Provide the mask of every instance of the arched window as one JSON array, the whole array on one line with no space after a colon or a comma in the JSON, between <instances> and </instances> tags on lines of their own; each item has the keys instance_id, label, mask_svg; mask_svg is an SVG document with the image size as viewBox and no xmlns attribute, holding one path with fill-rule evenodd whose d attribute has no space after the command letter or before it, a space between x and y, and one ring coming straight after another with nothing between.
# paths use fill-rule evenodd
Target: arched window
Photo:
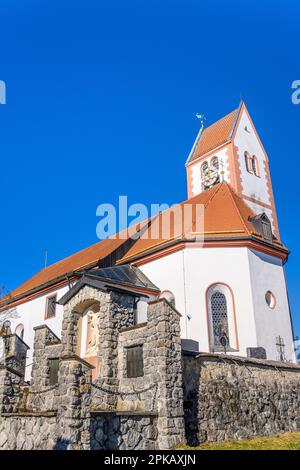
<instances>
[{"instance_id":1,"label":"arched window","mask_svg":"<svg viewBox=\"0 0 300 470\"><path fill-rule=\"evenodd\" d=\"M214 156L211 160L210 166L211 164L212 169L218 170L219 168L219 160L217 156Z\"/></svg>"},{"instance_id":2,"label":"arched window","mask_svg":"<svg viewBox=\"0 0 300 470\"><path fill-rule=\"evenodd\" d=\"M253 173L253 169L252 158L248 152L246 151L244 154L245 158L246 168L249 173Z\"/></svg>"},{"instance_id":3,"label":"arched window","mask_svg":"<svg viewBox=\"0 0 300 470\"><path fill-rule=\"evenodd\" d=\"M238 344L236 324L235 314L234 301L231 289L226 285L222 283L214 284L208 288L206 295L209 333L209 338L210 350L216 352L222 352L238 350Z\"/></svg>"},{"instance_id":4,"label":"arched window","mask_svg":"<svg viewBox=\"0 0 300 470\"><path fill-rule=\"evenodd\" d=\"M247 151L244 154L245 158L245 162L247 171L252 174L259 177L260 176L259 169L258 160L256 156L255 155L251 156Z\"/></svg>"},{"instance_id":5,"label":"arched window","mask_svg":"<svg viewBox=\"0 0 300 470\"><path fill-rule=\"evenodd\" d=\"M228 349L229 345L229 341L227 304L225 295L219 291L215 291L211 296L210 302L211 302L212 328L213 329L214 345L215 349Z\"/></svg>"},{"instance_id":6,"label":"arched window","mask_svg":"<svg viewBox=\"0 0 300 470\"><path fill-rule=\"evenodd\" d=\"M201 168L201 175L203 176L208 167L208 162L206 161L202 163Z\"/></svg>"},{"instance_id":7,"label":"arched window","mask_svg":"<svg viewBox=\"0 0 300 470\"><path fill-rule=\"evenodd\" d=\"M21 338L23 341L24 335L24 326L23 324L19 324L19 326L18 324L15 330L15 334Z\"/></svg>"},{"instance_id":8,"label":"arched window","mask_svg":"<svg viewBox=\"0 0 300 470\"><path fill-rule=\"evenodd\" d=\"M161 292L159 296L160 300L161 298L165 298L174 308L175 306L175 297L173 293L170 291L166 290L162 292Z\"/></svg>"},{"instance_id":9,"label":"arched window","mask_svg":"<svg viewBox=\"0 0 300 470\"><path fill-rule=\"evenodd\" d=\"M203 191L209 188L208 187L205 180L208 175L207 176L207 171L209 167L208 162L206 161L202 163L201 168L201 179L202 181L201 185L202 191Z\"/></svg>"}]
</instances>

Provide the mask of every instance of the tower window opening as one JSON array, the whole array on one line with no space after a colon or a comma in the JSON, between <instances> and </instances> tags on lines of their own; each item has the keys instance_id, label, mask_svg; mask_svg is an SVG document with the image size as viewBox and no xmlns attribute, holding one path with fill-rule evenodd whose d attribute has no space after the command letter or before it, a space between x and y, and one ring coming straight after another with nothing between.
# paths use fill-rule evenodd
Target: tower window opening
<instances>
[{"instance_id":1,"label":"tower window opening","mask_svg":"<svg viewBox=\"0 0 300 470\"><path fill-rule=\"evenodd\" d=\"M211 163L211 167L216 170L219 170L219 160L217 156L216 156L212 158Z\"/></svg>"},{"instance_id":2,"label":"tower window opening","mask_svg":"<svg viewBox=\"0 0 300 470\"><path fill-rule=\"evenodd\" d=\"M208 163L206 160L201 166L201 174L202 176L206 173L205 172L208 168Z\"/></svg>"},{"instance_id":3,"label":"tower window opening","mask_svg":"<svg viewBox=\"0 0 300 470\"><path fill-rule=\"evenodd\" d=\"M244 154L246 167L247 171L252 174L258 177L260 176L259 169L258 161L256 156L254 155L250 156L249 152L246 151Z\"/></svg>"}]
</instances>

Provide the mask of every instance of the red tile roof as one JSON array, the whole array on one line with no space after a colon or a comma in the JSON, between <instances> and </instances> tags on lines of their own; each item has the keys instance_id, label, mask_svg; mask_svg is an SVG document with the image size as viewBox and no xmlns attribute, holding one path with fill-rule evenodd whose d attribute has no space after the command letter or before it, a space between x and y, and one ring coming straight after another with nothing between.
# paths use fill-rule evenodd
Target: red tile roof
<instances>
[{"instance_id":1,"label":"red tile roof","mask_svg":"<svg viewBox=\"0 0 300 470\"><path fill-rule=\"evenodd\" d=\"M230 138L230 134L234 124L238 112L238 108L214 123L208 127L204 129L198 141L189 161L193 161L199 157L227 142Z\"/></svg>"}]
</instances>

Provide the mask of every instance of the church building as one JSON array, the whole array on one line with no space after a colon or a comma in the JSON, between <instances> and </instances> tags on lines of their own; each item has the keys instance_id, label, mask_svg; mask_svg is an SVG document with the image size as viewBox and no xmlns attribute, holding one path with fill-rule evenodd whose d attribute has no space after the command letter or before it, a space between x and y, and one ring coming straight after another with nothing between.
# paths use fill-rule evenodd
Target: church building
<instances>
[{"instance_id":1,"label":"church building","mask_svg":"<svg viewBox=\"0 0 300 470\"><path fill-rule=\"evenodd\" d=\"M163 296L180 313L182 348L189 350L258 358L277 361L296 362L292 323L289 305L284 267L290 251L281 241L272 186L268 157L243 101L238 108L208 127L202 126L186 162L188 199L179 205L201 206L203 210L203 225L200 234L196 228L196 222L176 236L165 237L126 239L116 236L101 241L43 269L0 301L0 311L10 322L10 331L18 335L30 348L27 357L26 379L30 381L30 374L35 327L45 324L60 338L62 328L63 305L68 299L69 292L79 290L83 285L98 286L131 293L135 304L135 323L147 323L147 303ZM97 332L93 321L97 306L87 305L80 322L81 338L78 355L94 365L97 360L96 354ZM157 227L159 234L163 212L139 225L140 232Z\"/></svg>"}]
</instances>

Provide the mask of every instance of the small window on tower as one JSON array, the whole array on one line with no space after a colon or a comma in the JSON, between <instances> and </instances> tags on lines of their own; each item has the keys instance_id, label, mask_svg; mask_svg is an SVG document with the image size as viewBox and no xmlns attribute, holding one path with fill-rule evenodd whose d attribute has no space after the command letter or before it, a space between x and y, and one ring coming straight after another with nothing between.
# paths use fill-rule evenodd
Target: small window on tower
<instances>
[{"instance_id":1,"label":"small window on tower","mask_svg":"<svg viewBox=\"0 0 300 470\"><path fill-rule=\"evenodd\" d=\"M244 154L245 158L245 162L247 171L252 174L253 174L258 177L260 176L259 171L258 161L256 156L255 155L251 156L247 151Z\"/></svg>"},{"instance_id":2,"label":"small window on tower","mask_svg":"<svg viewBox=\"0 0 300 470\"><path fill-rule=\"evenodd\" d=\"M216 170L220 169L219 168L219 161L217 156L216 156L212 158L211 161L211 167Z\"/></svg>"},{"instance_id":3,"label":"small window on tower","mask_svg":"<svg viewBox=\"0 0 300 470\"><path fill-rule=\"evenodd\" d=\"M45 315L45 319L50 319L55 317L56 313L56 300L57 296L56 295L52 295L46 298L46 308Z\"/></svg>"},{"instance_id":4,"label":"small window on tower","mask_svg":"<svg viewBox=\"0 0 300 470\"><path fill-rule=\"evenodd\" d=\"M245 158L246 168L249 173L253 173L253 166L252 159L249 153L246 151L244 154Z\"/></svg>"}]
</instances>

